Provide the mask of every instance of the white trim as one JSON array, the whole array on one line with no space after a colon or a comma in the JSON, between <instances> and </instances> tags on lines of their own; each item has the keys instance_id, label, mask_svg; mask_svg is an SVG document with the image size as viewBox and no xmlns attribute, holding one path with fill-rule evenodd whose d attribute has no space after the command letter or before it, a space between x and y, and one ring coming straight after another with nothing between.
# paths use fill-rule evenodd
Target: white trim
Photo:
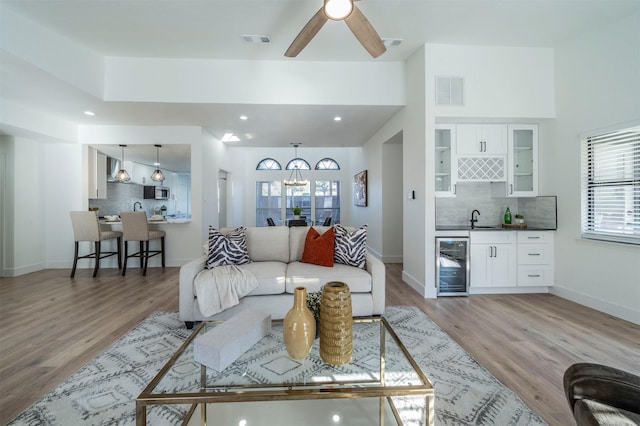
<instances>
[{"instance_id":1,"label":"white trim","mask_svg":"<svg viewBox=\"0 0 640 426\"><path fill-rule=\"evenodd\" d=\"M421 295L425 294L425 286L409 274L404 270L402 272L402 280L415 290Z\"/></svg>"},{"instance_id":2,"label":"white trim","mask_svg":"<svg viewBox=\"0 0 640 426\"><path fill-rule=\"evenodd\" d=\"M528 287L469 287L468 291L470 295L473 294L520 294L543 293L549 293L549 287L541 286L532 286Z\"/></svg>"},{"instance_id":3,"label":"white trim","mask_svg":"<svg viewBox=\"0 0 640 426\"><path fill-rule=\"evenodd\" d=\"M555 285L551 290L551 294L574 302L621 319L640 325L640 310L636 310L598 299L583 293L564 287Z\"/></svg>"}]
</instances>

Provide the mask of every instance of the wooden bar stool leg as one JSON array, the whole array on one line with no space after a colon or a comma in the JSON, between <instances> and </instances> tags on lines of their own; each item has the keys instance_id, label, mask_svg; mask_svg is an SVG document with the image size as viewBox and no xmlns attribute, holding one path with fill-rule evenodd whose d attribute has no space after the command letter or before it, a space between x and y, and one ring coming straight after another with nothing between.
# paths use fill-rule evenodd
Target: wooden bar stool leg
<instances>
[{"instance_id":1,"label":"wooden bar stool leg","mask_svg":"<svg viewBox=\"0 0 640 426\"><path fill-rule=\"evenodd\" d=\"M101 241L96 241L95 244L95 264L94 268L93 277L96 277L99 268L100 258Z\"/></svg>"},{"instance_id":2,"label":"wooden bar stool leg","mask_svg":"<svg viewBox=\"0 0 640 426\"><path fill-rule=\"evenodd\" d=\"M125 240L124 243L124 262L122 270L122 276L125 276L127 266L128 254L128 241Z\"/></svg>"},{"instance_id":3,"label":"wooden bar stool leg","mask_svg":"<svg viewBox=\"0 0 640 426\"><path fill-rule=\"evenodd\" d=\"M165 265L165 238L163 237L161 237L161 254L162 266L164 269Z\"/></svg>"},{"instance_id":4,"label":"wooden bar stool leg","mask_svg":"<svg viewBox=\"0 0 640 426\"><path fill-rule=\"evenodd\" d=\"M78 257L79 246L79 242L77 241L75 241L74 259L73 264L73 265L70 277L73 278L75 274L77 265Z\"/></svg>"}]
</instances>

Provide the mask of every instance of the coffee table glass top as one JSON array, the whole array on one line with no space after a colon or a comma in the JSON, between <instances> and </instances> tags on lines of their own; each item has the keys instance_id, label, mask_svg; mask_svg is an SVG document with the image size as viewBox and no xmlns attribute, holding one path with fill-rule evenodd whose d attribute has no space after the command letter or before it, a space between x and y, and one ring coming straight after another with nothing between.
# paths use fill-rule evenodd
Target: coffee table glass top
<instances>
[{"instance_id":1,"label":"coffee table glass top","mask_svg":"<svg viewBox=\"0 0 640 426\"><path fill-rule=\"evenodd\" d=\"M273 321L271 332L221 372L202 366L193 359L193 342L196 337L217 326L219 322L203 322L163 368L137 399L138 413L148 405L169 404L227 403L232 402L394 397L395 404L389 399L398 423L432 424L434 389L384 318L370 318L354 319L353 332L353 356L349 363L339 366L328 364L320 358L319 351L320 340L316 339L309 356L303 360L293 360L287 354L282 335L282 321Z\"/></svg>"}]
</instances>

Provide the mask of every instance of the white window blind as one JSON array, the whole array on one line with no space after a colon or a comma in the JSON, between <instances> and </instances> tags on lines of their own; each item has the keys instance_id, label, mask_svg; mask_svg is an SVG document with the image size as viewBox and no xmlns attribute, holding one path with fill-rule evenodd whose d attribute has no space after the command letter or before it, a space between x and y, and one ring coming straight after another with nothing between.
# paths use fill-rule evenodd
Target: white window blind
<instances>
[{"instance_id":1,"label":"white window blind","mask_svg":"<svg viewBox=\"0 0 640 426\"><path fill-rule=\"evenodd\" d=\"M640 126L585 137L582 142L582 237L635 244L640 244Z\"/></svg>"}]
</instances>

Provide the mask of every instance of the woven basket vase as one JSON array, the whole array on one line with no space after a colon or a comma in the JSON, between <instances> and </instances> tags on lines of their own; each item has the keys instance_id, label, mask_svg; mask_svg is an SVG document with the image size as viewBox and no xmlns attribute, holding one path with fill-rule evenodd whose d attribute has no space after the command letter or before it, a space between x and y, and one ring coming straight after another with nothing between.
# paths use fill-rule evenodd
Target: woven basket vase
<instances>
[{"instance_id":1,"label":"woven basket vase","mask_svg":"<svg viewBox=\"0 0 640 426\"><path fill-rule=\"evenodd\" d=\"M323 286L320 308L320 355L323 360L329 364L338 365L346 364L351 360L353 351L352 332L353 326L351 296L348 285L342 282L329 282Z\"/></svg>"}]
</instances>

